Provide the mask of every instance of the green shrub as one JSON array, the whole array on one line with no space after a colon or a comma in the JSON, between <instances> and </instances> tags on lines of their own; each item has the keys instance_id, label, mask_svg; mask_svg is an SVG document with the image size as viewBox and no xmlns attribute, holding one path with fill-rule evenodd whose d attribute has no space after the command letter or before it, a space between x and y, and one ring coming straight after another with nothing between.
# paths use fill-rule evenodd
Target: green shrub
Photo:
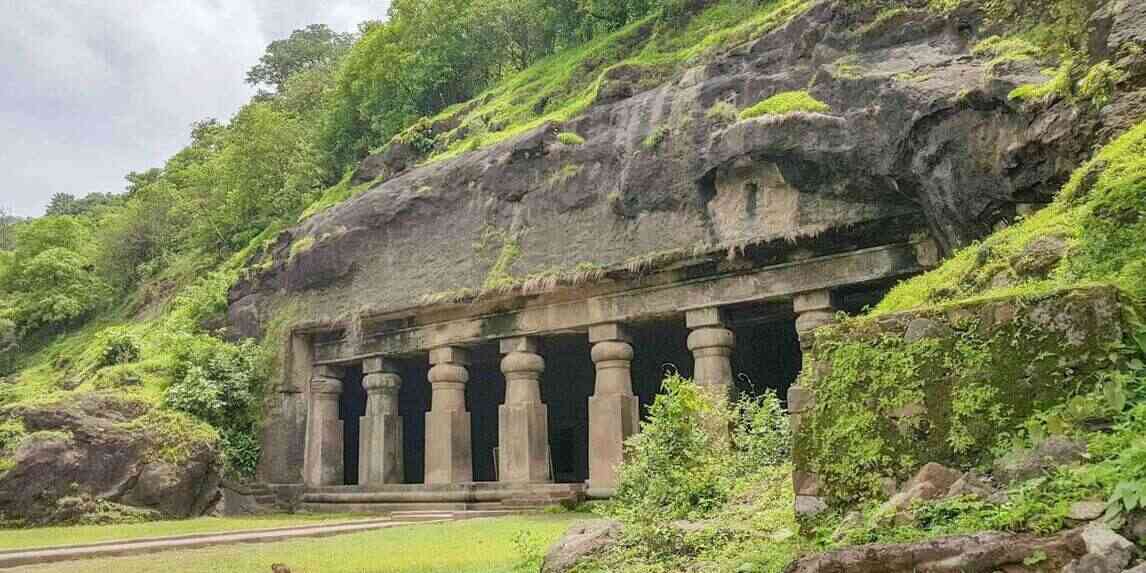
<instances>
[{"instance_id":1,"label":"green shrub","mask_svg":"<svg viewBox=\"0 0 1146 573\"><path fill-rule=\"evenodd\" d=\"M99 368L130 363L139 360L141 353L138 340L127 328L111 328L100 333L99 342L101 349L95 368Z\"/></svg>"},{"instance_id":2,"label":"green shrub","mask_svg":"<svg viewBox=\"0 0 1146 573\"><path fill-rule=\"evenodd\" d=\"M1080 99L1087 101L1096 108L1102 108L1110 101L1114 94L1118 83L1126 77L1126 73L1114 66L1107 60L1090 67L1085 75L1078 83L1078 95Z\"/></svg>"},{"instance_id":3,"label":"green shrub","mask_svg":"<svg viewBox=\"0 0 1146 573\"><path fill-rule=\"evenodd\" d=\"M230 344L207 337L200 337L197 344L178 356L172 384L164 394L165 407L189 414L219 430L222 437L223 455L227 471L235 475L249 476L257 463L258 453L257 426L263 381L266 377L264 357L256 343L248 340L236 345Z\"/></svg>"},{"instance_id":4,"label":"green shrub","mask_svg":"<svg viewBox=\"0 0 1146 573\"><path fill-rule=\"evenodd\" d=\"M562 132L557 134L557 140L564 145L574 146L579 145L583 145L585 142L584 138L573 132Z\"/></svg>"},{"instance_id":5,"label":"green shrub","mask_svg":"<svg viewBox=\"0 0 1146 573\"><path fill-rule=\"evenodd\" d=\"M736 401L718 400L689 380L673 375L666 378L639 433L628 440L617 493L605 510L625 523L625 535L621 545L587 565L589 571L634 570L672 571L693 569L698 563L719 564L716 570L780 571L796 554L797 540L792 504L789 420L772 391L758 398L746 397ZM687 532L678 526L680 519L704 525Z\"/></svg>"},{"instance_id":6,"label":"green shrub","mask_svg":"<svg viewBox=\"0 0 1146 573\"><path fill-rule=\"evenodd\" d=\"M718 101L711 106L705 113L706 119L715 123L734 123L738 118L738 113L736 107L731 103L724 101Z\"/></svg>"},{"instance_id":7,"label":"green shrub","mask_svg":"<svg viewBox=\"0 0 1146 573\"><path fill-rule=\"evenodd\" d=\"M739 119L744 120L769 115L781 115L796 112L813 112L826 113L832 111L828 105L816 99L806 91L792 91L776 94L740 112Z\"/></svg>"}]
</instances>

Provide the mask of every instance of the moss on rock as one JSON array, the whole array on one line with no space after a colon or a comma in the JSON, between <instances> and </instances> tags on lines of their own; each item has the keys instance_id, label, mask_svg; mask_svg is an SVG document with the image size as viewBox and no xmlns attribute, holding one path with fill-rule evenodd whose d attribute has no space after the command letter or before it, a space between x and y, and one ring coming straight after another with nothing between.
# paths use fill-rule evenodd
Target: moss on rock
<instances>
[{"instance_id":1,"label":"moss on rock","mask_svg":"<svg viewBox=\"0 0 1146 573\"><path fill-rule=\"evenodd\" d=\"M1009 444L1009 436L1032 414L1099 387L1104 372L1120 366L1109 350L1123 340L1123 304L1116 288L1096 287L1051 293L1037 298L1001 298L877 317L852 319L818 330L799 383L814 395L814 406L803 414L796 440L796 467L819 475L827 496L841 502L878 496L883 478L905 479L919 466L932 461L965 469L990 463L992 449Z\"/></svg>"}]
</instances>

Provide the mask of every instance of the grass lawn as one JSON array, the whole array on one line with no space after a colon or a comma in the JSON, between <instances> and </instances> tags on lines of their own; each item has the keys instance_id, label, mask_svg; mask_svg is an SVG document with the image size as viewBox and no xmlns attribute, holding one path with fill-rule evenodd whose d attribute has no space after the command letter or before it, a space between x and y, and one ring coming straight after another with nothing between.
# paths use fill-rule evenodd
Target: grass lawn
<instances>
[{"instance_id":1,"label":"grass lawn","mask_svg":"<svg viewBox=\"0 0 1146 573\"><path fill-rule=\"evenodd\" d=\"M270 573L272 564L284 563L295 573L508 573L523 560L523 552L516 547L524 532L529 546L540 552L560 536L573 521L589 517L583 514L554 514L478 519L451 523L416 525L332 537L262 544L242 544L135 556L66 562L11 570L32 573L63 571L71 573L171 573Z\"/></svg>"},{"instance_id":2,"label":"grass lawn","mask_svg":"<svg viewBox=\"0 0 1146 573\"><path fill-rule=\"evenodd\" d=\"M346 521L380 516L337 514L277 514L273 515L226 518L209 517L184 520L161 521L122 525L53 527L0 530L0 550L6 550L92 543L143 538L297 526L330 521Z\"/></svg>"}]
</instances>

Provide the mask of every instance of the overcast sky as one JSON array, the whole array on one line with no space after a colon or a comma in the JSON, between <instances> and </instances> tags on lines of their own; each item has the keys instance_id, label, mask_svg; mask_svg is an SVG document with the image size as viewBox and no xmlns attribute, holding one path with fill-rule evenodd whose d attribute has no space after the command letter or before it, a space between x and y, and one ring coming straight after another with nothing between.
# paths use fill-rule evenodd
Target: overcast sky
<instances>
[{"instance_id":1,"label":"overcast sky","mask_svg":"<svg viewBox=\"0 0 1146 573\"><path fill-rule=\"evenodd\" d=\"M0 206L21 216L41 215L51 195L59 191L81 196L90 192L123 191L125 173L161 166L164 160L188 142L190 123L209 117L227 120L254 91L243 82L246 70L256 63L267 44L311 23L324 23L338 31L353 31L360 21L384 18L390 0L0 0Z\"/></svg>"}]
</instances>

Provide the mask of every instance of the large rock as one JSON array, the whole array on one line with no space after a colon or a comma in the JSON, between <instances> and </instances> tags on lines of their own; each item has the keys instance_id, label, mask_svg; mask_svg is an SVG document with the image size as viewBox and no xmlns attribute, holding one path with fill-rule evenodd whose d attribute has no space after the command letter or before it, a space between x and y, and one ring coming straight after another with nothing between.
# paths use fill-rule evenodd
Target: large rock
<instances>
[{"instance_id":1,"label":"large rock","mask_svg":"<svg viewBox=\"0 0 1146 573\"><path fill-rule=\"evenodd\" d=\"M1002 533L989 533L941 538L917 543L868 545L848 548L803 558L788 566L784 573L946 573L1013 571L1057 573L1090 553L1084 530L1072 530L1049 538ZM1090 534L1096 538L1093 546L1098 547L1100 535ZM1102 569L1093 573L1107 573Z\"/></svg>"},{"instance_id":2,"label":"large rock","mask_svg":"<svg viewBox=\"0 0 1146 573\"><path fill-rule=\"evenodd\" d=\"M1082 461L1086 455L1086 446L1084 442L1061 436L1051 436L1033 448L1012 451L994 461L993 474L1001 483L1007 484L1036 477L1054 468Z\"/></svg>"},{"instance_id":3,"label":"large rock","mask_svg":"<svg viewBox=\"0 0 1146 573\"><path fill-rule=\"evenodd\" d=\"M1061 573L1120 573L1130 564L1136 549L1133 544L1113 531L1103 524L1095 523L1083 529L1081 536L1086 548L1086 553L1064 567Z\"/></svg>"},{"instance_id":4,"label":"large rock","mask_svg":"<svg viewBox=\"0 0 1146 573\"><path fill-rule=\"evenodd\" d=\"M14 453L12 468L0 475L0 513L10 519L21 519L36 523L70 519L78 507L92 506L84 499L109 502L153 510L158 514L169 518L203 515L218 494L220 466L215 442L209 439L173 444L162 428L132 423L147 413L150 407L142 402L106 394L87 394L61 402L18 406L7 411L6 415L19 418L30 434ZM167 459L159 453L176 447L187 453L178 460Z\"/></svg>"},{"instance_id":5,"label":"large rock","mask_svg":"<svg viewBox=\"0 0 1146 573\"><path fill-rule=\"evenodd\" d=\"M543 562L542 573L564 573L571 570L577 562L609 546L617 541L621 532L621 523L611 520L595 520L573 524L563 537L549 548Z\"/></svg>"}]
</instances>

